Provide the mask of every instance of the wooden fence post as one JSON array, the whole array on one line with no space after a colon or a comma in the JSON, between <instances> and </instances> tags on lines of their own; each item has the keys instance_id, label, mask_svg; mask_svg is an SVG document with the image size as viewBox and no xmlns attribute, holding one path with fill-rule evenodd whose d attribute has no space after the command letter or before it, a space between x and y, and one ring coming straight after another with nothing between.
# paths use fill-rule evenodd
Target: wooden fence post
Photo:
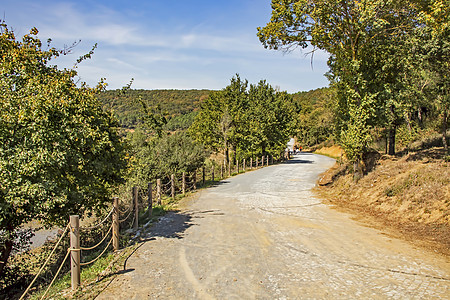
<instances>
[{"instance_id":1,"label":"wooden fence post","mask_svg":"<svg viewBox=\"0 0 450 300\"><path fill-rule=\"evenodd\" d=\"M239 174L239 162L237 158L236 159L236 163L235 170L236 168L236 173Z\"/></svg>"},{"instance_id":2,"label":"wooden fence post","mask_svg":"<svg viewBox=\"0 0 450 300\"><path fill-rule=\"evenodd\" d=\"M182 194L185 195L186 191L186 175L184 171L182 174Z\"/></svg>"},{"instance_id":3,"label":"wooden fence post","mask_svg":"<svg viewBox=\"0 0 450 300\"><path fill-rule=\"evenodd\" d=\"M261 166L264 167L265 158L264 154L261 159Z\"/></svg>"},{"instance_id":4,"label":"wooden fence post","mask_svg":"<svg viewBox=\"0 0 450 300\"><path fill-rule=\"evenodd\" d=\"M148 203L147 211L149 216L152 216L152 208L153 204L152 193L152 184L150 181L148 184L148 192L147 205Z\"/></svg>"},{"instance_id":5,"label":"wooden fence post","mask_svg":"<svg viewBox=\"0 0 450 300\"><path fill-rule=\"evenodd\" d=\"M162 204L161 199L161 180L159 179L157 179L157 201L158 205L161 205Z\"/></svg>"},{"instance_id":6,"label":"wooden fence post","mask_svg":"<svg viewBox=\"0 0 450 300\"><path fill-rule=\"evenodd\" d=\"M112 242L114 251L120 250L119 249L119 210L118 197L113 197L113 205L112 224Z\"/></svg>"},{"instance_id":7,"label":"wooden fence post","mask_svg":"<svg viewBox=\"0 0 450 300\"><path fill-rule=\"evenodd\" d=\"M269 156L267 156L266 161L266 166L269 166Z\"/></svg>"},{"instance_id":8,"label":"wooden fence post","mask_svg":"<svg viewBox=\"0 0 450 300\"><path fill-rule=\"evenodd\" d=\"M206 170L204 165L202 168L202 185L204 186L205 184Z\"/></svg>"},{"instance_id":9,"label":"wooden fence post","mask_svg":"<svg viewBox=\"0 0 450 300\"><path fill-rule=\"evenodd\" d=\"M195 170L193 176L193 189L196 190L197 188L197 184L196 179L197 181L196 176L197 170Z\"/></svg>"},{"instance_id":10,"label":"wooden fence post","mask_svg":"<svg viewBox=\"0 0 450 300\"><path fill-rule=\"evenodd\" d=\"M79 215L70 215L70 233L71 265L71 284L72 290L77 289L80 285L80 273L81 251L80 247L79 224Z\"/></svg>"},{"instance_id":11,"label":"wooden fence post","mask_svg":"<svg viewBox=\"0 0 450 300\"><path fill-rule=\"evenodd\" d=\"M134 229L137 230L139 225L139 216L138 199L138 188L139 187L135 186L133 188L133 203L135 211L134 225Z\"/></svg>"},{"instance_id":12,"label":"wooden fence post","mask_svg":"<svg viewBox=\"0 0 450 300\"><path fill-rule=\"evenodd\" d=\"M173 200L175 197L175 176L173 173L171 176L171 196Z\"/></svg>"},{"instance_id":13,"label":"wooden fence post","mask_svg":"<svg viewBox=\"0 0 450 300\"><path fill-rule=\"evenodd\" d=\"M251 156L250 161L250 170L254 169L253 168L253 159Z\"/></svg>"},{"instance_id":14,"label":"wooden fence post","mask_svg":"<svg viewBox=\"0 0 450 300\"><path fill-rule=\"evenodd\" d=\"M245 173L246 165L246 161L244 157L243 161L243 165L242 163L243 168L242 168Z\"/></svg>"},{"instance_id":15,"label":"wooden fence post","mask_svg":"<svg viewBox=\"0 0 450 300\"><path fill-rule=\"evenodd\" d=\"M258 168L258 157L256 157L256 168Z\"/></svg>"},{"instance_id":16,"label":"wooden fence post","mask_svg":"<svg viewBox=\"0 0 450 300\"><path fill-rule=\"evenodd\" d=\"M211 178L214 183L215 177L214 168L214 164L212 165L211 174Z\"/></svg>"},{"instance_id":17,"label":"wooden fence post","mask_svg":"<svg viewBox=\"0 0 450 300\"><path fill-rule=\"evenodd\" d=\"M231 177L231 158L229 161L228 172L228 176Z\"/></svg>"}]
</instances>

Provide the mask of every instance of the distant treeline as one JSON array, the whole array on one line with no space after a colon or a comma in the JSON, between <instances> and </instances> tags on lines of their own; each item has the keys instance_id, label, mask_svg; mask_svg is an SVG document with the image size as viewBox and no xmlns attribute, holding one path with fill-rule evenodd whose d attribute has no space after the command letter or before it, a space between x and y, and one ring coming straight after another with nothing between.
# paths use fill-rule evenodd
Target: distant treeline
<instances>
[{"instance_id":1,"label":"distant treeline","mask_svg":"<svg viewBox=\"0 0 450 300\"><path fill-rule=\"evenodd\" d=\"M191 125L200 108L201 103L208 98L212 90L130 90L125 93L120 90L108 90L100 94L99 98L103 104L103 108L114 112L122 127L127 128L134 128L143 122L143 113L141 104L139 98L150 107L167 117L167 123L164 129L170 131L185 130ZM313 145L322 142L330 137L332 128L332 118L330 105L332 93L330 88L321 88L313 90L300 92L293 94L293 98L299 112L298 135L299 141L305 145Z\"/></svg>"},{"instance_id":2,"label":"distant treeline","mask_svg":"<svg viewBox=\"0 0 450 300\"><path fill-rule=\"evenodd\" d=\"M127 128L133 128L142 123L143 117L142 105L140 101L144 102L152 111L156 111L166 116L168 118L165 130L173 130L186 129L191 124L196 112L200 106L200 102L207 98L211 91L209 90L129 90L125 93L120 90L109 90L99 94L99 98L103 105L104 109L113 111L120 122L121 126Z\"/></svg>"}]
</instances>

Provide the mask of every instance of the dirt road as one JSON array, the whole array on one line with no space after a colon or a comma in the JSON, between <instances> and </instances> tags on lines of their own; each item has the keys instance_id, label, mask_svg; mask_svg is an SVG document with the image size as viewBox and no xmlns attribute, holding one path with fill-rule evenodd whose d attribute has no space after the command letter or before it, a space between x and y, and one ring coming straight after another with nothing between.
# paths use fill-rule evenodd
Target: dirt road
<instances>
[{"instance_id":1,"label":"dirt road","mask_svg":"<svg viewBox=\"0 0 450 300\"><path fill-rule=\"evenodd\" d=\"M377 230L363 226L346 215L329 208L314 197L311 191L319 175L333 164L333 160L323 156L303 153L288 163L269 167L237 176L199 193L198 197L186 204L180 213L172 213L161 219L149 234L150 240L140 246L127 262L127 271L115 279L96 299L335 299L450 299L450 260L414 247L407 243L390 237Z\"/></svg>"}]
</instances>

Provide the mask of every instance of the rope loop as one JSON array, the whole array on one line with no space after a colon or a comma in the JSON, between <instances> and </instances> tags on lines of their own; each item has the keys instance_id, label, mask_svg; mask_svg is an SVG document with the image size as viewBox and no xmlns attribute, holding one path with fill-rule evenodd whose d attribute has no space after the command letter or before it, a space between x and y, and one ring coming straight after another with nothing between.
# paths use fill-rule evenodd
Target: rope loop
<instances>
[{"instance_id":1,"label":"rope loop","mask_svg":"<svg viewBox=\"0 0 450 300\"><path fill-rule=\"evenodd\" d=\"M129 208L129 212L126 218L121 220L119 220L119 224L125 222L127 219L128 221L128 219L134 210L134 209Z\"/></svg>"},{"instance_id":2,"label":"rope loop","mask_svg":"<svg viewBox=\"0 0 450 300\"><path fill-rule=\"evenodd\" d=\"M85 251L92 250L96 248L103 243L103 242L109 234L110 233L112 229L112 225L111 225L108 231L105 235L100 242L93 246L89 247L80 247L80 249Z\"/></svg>"},{"instance_id":3,"label":"rope loop","mask_svg":"<svg viewBox=\"0 0 450 300\"><path fill-rule=\"evenodd\" d=\"M80 266L83 266L91 264L98 260L106 251L112 242L113 239L111 238L109 242L106 247L105 247L100 255L99 255L94 259L88 262L82 263L80 263Z\"/></svg>"},{"instance_id":4,"label":"rope loop","mask_svg":"<svg viewBox=\"0 0 450 300\"><path fill-rule=\"evenodd\" d=\"M98 228L108 220L110 220L110 216L111 216L114 210L114 206L109 212L107 216L99 223L93 226L85 227L80 227L81 230L92 230Z\"/></svg>"}]
</instances>

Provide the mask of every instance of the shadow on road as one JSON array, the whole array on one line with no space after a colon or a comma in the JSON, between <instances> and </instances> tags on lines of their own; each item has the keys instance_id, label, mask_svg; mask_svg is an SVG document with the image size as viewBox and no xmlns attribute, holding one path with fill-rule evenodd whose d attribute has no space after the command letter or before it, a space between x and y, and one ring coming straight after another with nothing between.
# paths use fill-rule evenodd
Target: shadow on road
<instances>
[{"instance_id":1,"label":"shadow on road","mask_svg":"<svg viewBox=\"0 0 450 300\"><path fill-rule=\"evenodd\" d=\"M156 237L160 237L182 239L185 231L192 226L196 225L195 220L196 219L204 218L206 216L218 216L225 215L218 210L207 210L203 211L193 211L181 212L177 211L168 213L164 216L159 219L158 223L152 226L149 237L153 238Z\"/></svg>"},{"instance_id":2,"label":"shadow on road","mask_svg":"<svg viewBox=\"0 0 450 300\"><path fill-rule=\"evenodd\" d=\"M295 159L294 157L294 159L286 161L285 164L313 164L314 162L315 161L309 160Z\"/></svg>"},{"instance_id":3,"label":"shadow on road","mask_svg":"<svg viewBox=\"0 0 450 300\"><path fill-rule=\"evenodd\" d=\"M175 211L176 212L170 212L165 215L161 217L157 223L153 225L150 231L150 237L157 237L174 238L181 239L183 234L187 229L193 225L192 221L192 216L191 214L179 212Z\"/></svg>"}]
</instances>

